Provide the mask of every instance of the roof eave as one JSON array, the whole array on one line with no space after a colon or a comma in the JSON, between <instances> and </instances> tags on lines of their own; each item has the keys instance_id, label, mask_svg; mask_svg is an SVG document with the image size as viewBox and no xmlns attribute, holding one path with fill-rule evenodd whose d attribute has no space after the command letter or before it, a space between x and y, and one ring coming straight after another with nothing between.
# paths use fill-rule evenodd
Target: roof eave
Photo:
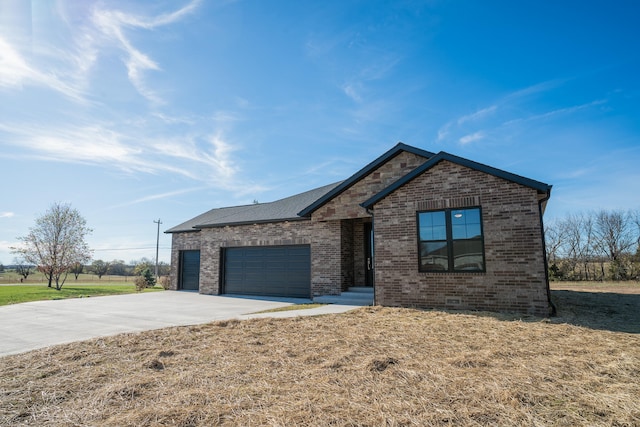
<instances>
[{"instance_id":1,"label":"roof eave","mask_svg":"<svg viewBox=\"0 0 640 427\"><path fill-rule=\"evenodd\" d=\"M180 229L176 230L170 229L163 232L165 234L169 234L182 233L197 232L201 230L194 228L190 229Z\"/></svg>"},{"instance_id":2,"label":"roof eave","mask_svg":"<svg viewBox=\"0 0 640 427\"><path fill-rule=\"evenodd\" d=\"M361 169L341 184L307 207L297 214L302 217L308 217L314 212L328 202L346 190L386 162L395 157L404 151L424 157L428 159L436 155L434 153L407 145L400 142L382 155Z\"/></svg>"},{"instance_id":3,"label":"roof eave","mask_svg":"<svg viewBox=\"0 0 640 427\"><path fill-rule=\"evenodd\" d=\"M257 224L278 223L296 221L302 221L309 220L309 218L297 217L293 217L289 218L284 218L270 219L258 220L244 221L230 222L210 224L202 224L194 226L196 232L206 228L220 228L228 226L233 226L252 225Z\"/></svg>"}]
</instances>

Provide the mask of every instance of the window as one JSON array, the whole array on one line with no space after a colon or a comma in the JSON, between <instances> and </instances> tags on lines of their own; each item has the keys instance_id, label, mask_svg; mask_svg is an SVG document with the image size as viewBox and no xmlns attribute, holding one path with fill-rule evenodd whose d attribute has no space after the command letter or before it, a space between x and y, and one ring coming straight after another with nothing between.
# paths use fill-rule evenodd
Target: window
<instances>
[{"instance_id":1,"label":"window","mask_svg":"<svg viewBox=\"0 0 640 427\"><path fill-rule=\"evenodd\" d=\"M424 272L431 271L443 272L450 271L484 271L485 267L481 213L480 208L470 208L466 209L450 209L438 211L418 212L419 270Z\"/></svg>"}]
</instances>

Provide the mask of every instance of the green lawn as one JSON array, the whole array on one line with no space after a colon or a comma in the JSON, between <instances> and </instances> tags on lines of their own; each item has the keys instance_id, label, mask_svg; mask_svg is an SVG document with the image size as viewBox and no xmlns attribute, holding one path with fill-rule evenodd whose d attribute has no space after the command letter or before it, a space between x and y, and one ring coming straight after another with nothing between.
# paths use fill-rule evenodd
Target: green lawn
<instances>
[{"instance_id":1,"label":"green lawn","mask_svg":"<svg viewBox=\"0 0 640 427\"><path fill-rule=\"evenodd\" d=\"M0 306L4 305L43 300L56 300L70 298L79 298L123 294L135 293L136 289L133 283L129 284L98 284L75 283L71 284L65 284L59 292L53 288L48 288L46 284L32 285L10 285L0 286ZM150 292L163 290L160 286L145 290L145 292Z\"/></svg>"}]
</instances>

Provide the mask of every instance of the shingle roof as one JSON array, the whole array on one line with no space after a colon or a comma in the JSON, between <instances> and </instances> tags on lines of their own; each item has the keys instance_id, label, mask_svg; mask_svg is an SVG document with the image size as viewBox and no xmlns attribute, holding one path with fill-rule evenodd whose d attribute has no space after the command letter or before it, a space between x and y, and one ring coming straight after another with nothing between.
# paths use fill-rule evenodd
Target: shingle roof
<instances>
[{"instance_id":1,"label":"shingle roof","mask_svg":"<svg viewBox=\"0 0 640 427\"><path fill-rule=\"evenodd\" d=\"M284 221L303 220L297 213L332 190L343 182L338 182L272 202L230 207L226 207L213 209L168 230L164 233L170 233L196 231L203 228L222 227L222 226Z\"/></svg>"},{"instance_id":2,"label":"shingle roof","mask_svg":"<svg viewBox=\"0 0 640 427\"><path fill-rule=\"evenodd\" d=\"M308 219L313 212L335 197L343 192L383 164L403 151L408 152L425 157L425 162L360 205L369 208L379 201L437 164L444 160L486 173L523 185L536 189L540 194L548 196L552 188L550 185L443 152L437 154L401 143L398 144L346 180L318 188L273 202L213 209L166 231L168 233L197 231L203 228L224 227L222 226L301 220Z\"/></svg>"}]
</instances>

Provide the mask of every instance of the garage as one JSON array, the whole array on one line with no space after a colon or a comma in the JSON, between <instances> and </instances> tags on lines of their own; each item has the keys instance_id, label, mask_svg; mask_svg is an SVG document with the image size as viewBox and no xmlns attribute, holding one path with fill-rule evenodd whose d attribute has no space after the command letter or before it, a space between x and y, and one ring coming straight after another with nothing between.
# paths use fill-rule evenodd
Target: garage
<instances>
[{"instance_id":1,"label":"garage","mask_svg":"<svg viewBox=\"0 0 640 427\"><path fill-rule=\"evenodd\" d=\"M274 246L226 248L223 253L223 285L224 293L234 294L310 298L310 245L291 245L289 246Z\"/></svg>"},{"instance_id":2,"label":"garage","mask_svg":"<svg viewBox=\"0 0 640 427\"><path fill-rule=\"evenodd\" d=\"M179 284L178 289L185 290L199 290L200 250L186 250L184 251L180 251L179 266L180 271L179 278Z\"/></svg>"}]
</instances>

